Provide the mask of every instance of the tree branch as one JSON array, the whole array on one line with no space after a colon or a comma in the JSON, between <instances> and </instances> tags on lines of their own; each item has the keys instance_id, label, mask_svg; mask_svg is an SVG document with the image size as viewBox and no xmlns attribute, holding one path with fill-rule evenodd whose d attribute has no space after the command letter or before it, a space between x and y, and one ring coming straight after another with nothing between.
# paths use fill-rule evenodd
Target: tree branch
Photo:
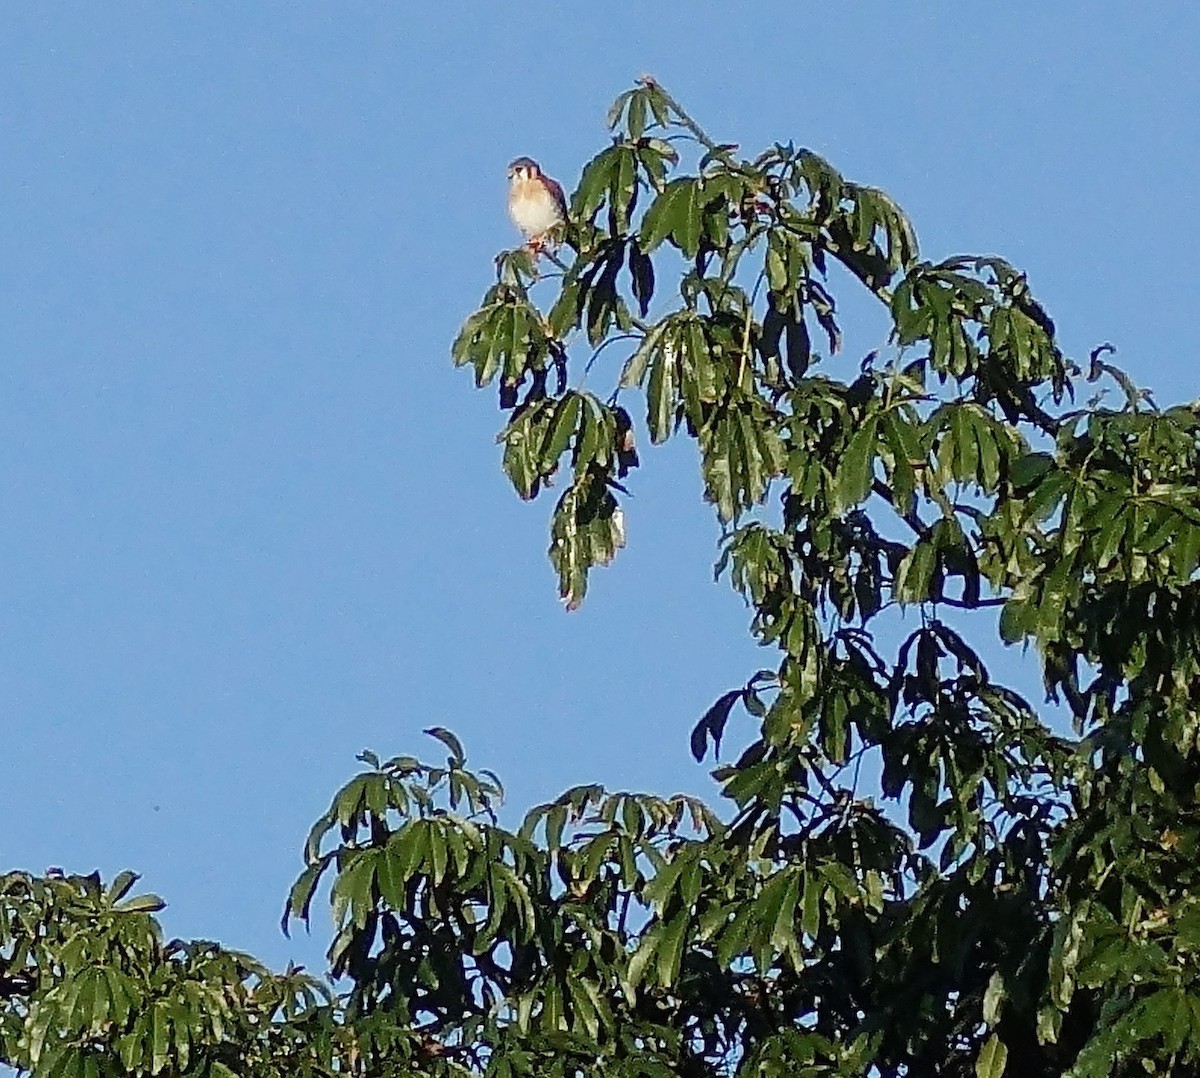
<instances>
[{"instance_id":1,"label":"tree branch","mask_svg":"<svg viewBox=\"0 0 1200 1078\"><path fill-rule=\"evenodd\" d=\"M908 525L919 538L923 539L928 536L929 529L912 508L903 512L897 504L894 493L880 479L873 479L872 491L891 505L901 520Z\"/></svg>"},{"instance_id":2,"label":"tree branch","mask_svg":"<svg viewBox=\"0 0 1200 1078\"><path fill-rule=\"evenodd\" d=\"M957 608L971 610L989 607L996 607L1003 606L1008 600L1002 597L988 598L982 598L977 601L970 602L942 595L932 602L948 605Z\"/></svg>"},{"instance_id":3,"label":"tree branch","mask_svg":"<svg viewBox=\"0 0 1200 1078\"><path fill-rule=\"evenodd\" d=\"M703 146L711 153L730 165L734 163L731 151L712 140L696 122L658 82L653 76L646 74L636 80L638 84L659 94L663 101L675 114L678 122Z\"/></svg>"}]
</instances>

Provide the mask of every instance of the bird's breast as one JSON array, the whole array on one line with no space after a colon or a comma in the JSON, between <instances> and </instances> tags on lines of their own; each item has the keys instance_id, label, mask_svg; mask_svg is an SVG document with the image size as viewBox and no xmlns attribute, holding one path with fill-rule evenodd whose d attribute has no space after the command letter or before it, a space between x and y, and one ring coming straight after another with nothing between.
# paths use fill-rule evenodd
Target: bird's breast
<instances>
[{"instance_id":1,"label":"bird's breast","mask_svg":"<svg viewBox=\"0 0 1200 1078\"><path fill-rule=\"evenodd\" d=\"M539 236L562 222L561 211L555 200L542 184L534 180L518 181L511 186L509 196L509 214L519 229L528 236Z\"/></svg>"}]
</instances>

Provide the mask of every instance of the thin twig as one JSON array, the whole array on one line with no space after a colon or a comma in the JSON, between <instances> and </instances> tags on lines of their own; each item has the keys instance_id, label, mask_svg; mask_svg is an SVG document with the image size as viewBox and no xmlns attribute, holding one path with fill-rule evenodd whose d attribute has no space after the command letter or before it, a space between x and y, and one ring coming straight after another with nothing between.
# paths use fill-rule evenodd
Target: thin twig
<instances>
[{"instance_id":1,"label":"thin twig","mask_svg":"<svg viewBox=\"0 0 1200 1078\"><path fill-rule=\"evenodd\" d=\"M731 151L712 140L696 122L651 75L644 75L636 81L648 89L656 91L660 95L664 102L675 114L679 124L689 131L693 138L710 152L730 165L734 163Z\"/></svg>"},{"instance_id":2,"label":"thin twig","mask_svg":"<svg viewBox=\"0 0 1200 1078\"><path fill-rule=\"evenodd\" d=\"M638 334L624 333L605 340L597 347L585 366L577 388L582 388L591 369L602 351L610 345L625 340L638 340L642 339Z\"/></svg>"},{"instance_id":3,"label":"thin twig","mask_svg":"<svg viewBox=\"0 0 1200 1078\"><path fill-rule=\"evenodd\" d=\"M924 539L929 535L929 529L912 508L903 512L896 503L895 494L881 481L875 478L872 485L873 492L892 505L900 519L910 527L919 538Z\"/></svg>"}]
</instances>

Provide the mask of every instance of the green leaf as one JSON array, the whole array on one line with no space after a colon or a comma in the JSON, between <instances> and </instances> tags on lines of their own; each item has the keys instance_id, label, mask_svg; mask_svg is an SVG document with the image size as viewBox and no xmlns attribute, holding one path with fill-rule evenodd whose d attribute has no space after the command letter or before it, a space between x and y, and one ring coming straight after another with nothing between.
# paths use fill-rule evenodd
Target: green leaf
<instances>
[{"instance_id":1,"label":"green leaf","mask_svg":"<svg viewBox=\"0 0 1200 1078\"><path fill-rule=\"evenodd\" d=\"M115 877L106 894L106 900L109 905L114 905L128 893L140 877L138 873L126 870L121 872Z\"/></svg>"},{"instance_id":2,"label":"green leaf","mask_svg":"<svg viewBox=\"0 0 1200 1078\"><path fill-rule=\"evenodd\" d=\"M905 603L916 603L926 601L930 596L930 586L937 557L937 549L935 543L926 538L917 542L902 559L896 573L893 588L896 599Z\"/></svg>"},{"instance_id":3,"label":"green leaf","mask_svg":"<svg viewBox=\"0 0 1200 1078\"><path fill-rule=\"evenodd\" d=\"M1049 1004L1038 1011L1037 1022L1037 1035L1040 1042L1044 1044L1056 1044L1061 1030L1062 1012L1052 1004Z\"/></svg>"},{"instance_id":4,"label":"green leaf","mask_svg":"<svg viewBox=\"0 0 1200 1078\"><path fill-rule=\"evenodd\" d=\"M388 842L388 855L396 859L396 864L392 870L396 878L406 880L412 876L427 858L430 846L429 839L429 823L425 820L413 820L392 835Z\"/></svg>"},{"instance_id":5,"label":"green leaf","mask_svg":"<svg viewBox=\"0 0 1200 1078\"><path fill-rule=\"evenodd\" d=\"M485 342L487 346L476 353L476 386L481 387L490 384L503 365L507 348L511 348L515 330L516 316L515 308L509 304L505 304L496 311L487 328L489 332Z\"/></svg>"},{"instance_id":6,"label":"green leaf","mask_svg":"<svg viewBox=\"0 0 1200 1078\"><path fill-rule=\"evenodd\" d=\"M636 150L638 159L647 177L650 187L656 192L664 189L667 172L678 163L678 155L670 143L658 138L642 139Z\"/></svg>"},{"instance_id":7,"label":"green leaf","mask_svg":"<svg viewBox=\"0 0 1200 1078\"><path fill-rule=\"evenodd\" d=\"M401 848L392 840L377 859L376 880L381 897L386 904L395 910L403 910L407 904L405 862L401 855Z\"/></svg>"},{"instance_id":8,"label":"green leaf","mask_svg":"<svg viewBox=\"0 0 1200 1078\"><path fill-rule=\"evenodd\" d=\"M699 249L699 244L703 229L703 213L704 204L701 198L701 181L695 180L681 192L672 210L671 235L683 254L689 258L694 258Z\"/></svg>"},{"instance_id":9,"label":"green leaf","mask_svg":"<svg viewBox=\"0 0 1200 1078\"><path fill-rule=\"evenodd\" d=\"M567 981L572 1007L572 1024L577 1027L581 1026L593 1041L600 1036L600 1022L596 1005L589 991L595 991L594 986L579 977L569 977Z\"/></svg>"},{"instance_id":10,"label":"green leaf","mask_svg":"<svg viewBox=\"0 0 1200 1078\"><path fill-rule=\"evenodd\" d=\"M128 914L135 913L154 913L163 910L166 906L166 902L159 896L151 893L147 893L127 900L119 904L114 908L119 912Z\"/></svg>"},{"instance_id":11,"label":"green leaf","mask_svg":"<svg viewBox=\"0 0 1200 1078\"><path fill-rule=\"evenodd\" d=\"M610 196L610 202L617 233L625 234L629 226L629 218L636 196L636 156L632 147L622 146L617 148L618 153L616 166L612 174Z\"/></svg>"},{"instance_id":12,"label":"green leaf","mask_svg":"<svg viewBox=\"0 0 1200 1078\"><path fill-rule=\"evenodd\" d=\"M430 821L429 836L429 849L430 875L435 885L440 884L445 877L449 861L447 839L444 826L444 817Z\"/></svg>"},{"instance_id":13,"label":"green leaf","mask_svg":"<svg viewBox=\"0 0 1200 1078\"><path fill-rule=\"evenodd\" d=\"M668 319L664 319L649 330L643 337L637 348L624 366L619 381L620 388L630 388L641 384L651 361L661 348L664 337L671 325Z\"/></svg>"},{"instance_id":14,"label":"green leaf","mask_svg":"<svg viewBox=\"0 0 1200 1078\"><path fill-rule=\"evenodd\" d=\"M877 417L871 416L851 437L841 460L836 479L836 511L844 512L865 500L872 487L874 476L874 466L877 444Z\"/></svg>"},{"instance_id":15,"label":"green leaf","mask_svg":"<svg viewBox=\"0 0 1200 1078\"><path fill-rule=\"evenodd\" d=\"M452 358L456 367L470 362L485 328L496 310L497 304L491 304L471 314L464 323L452 346Z\"/></svg>"},{"instance_id":16,"label":"green leaf","mask_svg":"<svg viewBox=\"0 0 1200 1078\"><path fill-rule=\"evenodd\" d=\"M609 130L615 130L631 99L638 91L629 89L618 96L610 107L606 117L606 125Z\"/></svg>"},{"instance_id":17,"label":"green leaf","mask_svg":"<svg viewBox=\"0 0 1200 1078\"><path fill-rule=\"evenodd\" d=\"M670 182L657 196L644 215L638 238L640 249L647 254L653 252L666 238L671 237L687 257L694 257L698 250L703 206L701 198L701 181L695 177L681 177Z\"/></svg>"},{"instance_id":18,"label":"green leaf","mask_svg":"<svg viewBox=\"0 0 1200 1078\"><path fill-rule=\"evenodd\" d=\"M613 176L618 166L620 147L615 146L607 149L599 154L588 163L584 170L578 187L572 199L571 218L580 221L588 221L603 204L612 185Z\"/></svg>"},{"instance_id":19,"label":"green leaf","mask_svg":"<svg viewBox=\"0 0 1200 1078\"><path fill-rule=\"evenodd\" d=\"M983 1001L983 1019L989 1028L994 1027L999 1019L1001 1007L1006 995L1004 979L999 971L994 971L989 979Z\"/></svg>"},{"instance_id":20,"label":"green leaf","mask_svg":"<svg viewBox=\"0 0 1200 1078\"><path fill-rule=\"evenodd\" d=\"M630 138L634 140L640 139L645 131L647 119L647 103L645 91L635 91L629 102L627 117L627 128Z\"/></svg>"},{"instance_id":21,"label":"green leaf","mask_svg":"<svg viewBox=\"0 0 1200 1078\"><path fill-rule=\"evenodd\" d=\"M543 469L551 473L578 428L583 401L578 393L571 392L558 402L554 410L541 451Z\"/></svg>"},{"instance_id":22,"label":"green leaf","mask_svg":"<svg viewBox=\"0 0 1200 1078\"><path fill-rule=\"evenodd\" d=\"M663 929L655 950L658 959L656 968L658 983L665 988L671 987L678 977L690 918L690 911L684 910L677 914Z\"/></svg>"},{"instance_id":23,"label":"green leaf","mask_svg":"<svg viewBox=\"0 0 1200 1078\"><path fill-rule=\"evenodd\" d=\"M583 472L559 500L552 523L549 556L559 576L559 592L569 610L578 609L586 593L588 573L593 566L608 564L625 543L623 514L607 485L606 476L600 474L593 468Z\"/></svg>"},{"instance_id":24,"label":"green leaf","mask_svg":"<svg viewBox=\"0 0 1200 1078\"><path fill-rule=\"evenodd\" d=\"M657 923L647 930L641 939L637 948L631 956L628 963L626 975L626 984L631 991L636 989L641 982L644 976L649 963L656 953L663 931L662 923Z\"/></svg>"},{"instance_id":25,"label":"green leaf","mask_svg":"<svg viewBox=\"0 0 1200 1078\"><path fill-rule=\"evenodd\" d=\"M798 946L795 932L796 916L796 907L800 898L801 876L793 869L788 869L783 872L785 880L781 899L771 931L771 943L777 950L798 954Z\"/></svg>"},{"instance_id":26,"label":"green leaf","mask_svg":"<svg viewBox=\"0 0 1200 1078\"><path fill-rule=\"evenodd\" d=\"M542 1028L549 1032L556 1032L565 1026L565 1009L562 988L557 978L551 977L545 982L542 1001L541 1020Z\"/></svg>"},{"instance_id":27,"label":"green leaf","mask_svg":"<svg viewBox=\"0 0 1200 1078\"><path fill-rule=\"evenodd\" d=\"M151 1057L150 1074L157 1074L164 1070L169 1060L170 1034L169 1018L165 1003L160 1000L155 1003L150 1012L151 1040Z\"/></svg>"},{"instance_id":28,"label":"green leaf","mask_svg":"<svg viewBox=\"0 0 1200 1078\"><path fill-rule=\"evenodd\" d=\"M976 1061L975 1070L976 1078L1002 1078L1006 1068L1008 1052L1007 1048L993 1032L983 1046Z\"/></svg>"},{"instance_id":29,"label":"green leaf","mask_svg":"<svg viewBox=\"0 0 1200 1078\"><path fill-rule=\"evenodd\" d=\"M777 231L772 231L768 238L768 244L764 268L766 273L768 286L772 293L781 295L793 292L793 282L789 267L788 249L785 235Z\"/></svg>"},{"instance_id":30,"label":"green leaf","mask_svg":"<svg viewBox=\"0 0 1200 1078\"><path fill-rule=\"evenodd\" d=\"M805 935L811 939L817 935L820 927L820 902L824 889L824 884L814 877L807 870L803 874L801 927Z\"/></svg>"},{"instance_id":31,"label":"green leaf","mask_svg":"<svg viewBox=\"0 0 1200 1078\"><path fill-rule=\"evenodd\" d=\"M677 362L672 349L665 347L655 354L647 389L647 421L652 444L660 444L669 437L674 427L678 391L677 374Z\"/></svg>"},{"instance_id":32,"label":"green leaf","mask_svg":"<svg viewBox=\"0 0 1200 1078\"><path fill-rule=\"evenodd\" d=\"M454 734L442 727L425 728L424 733L438 740L448 749L451 759L451 766L461 767L466 759L461 742Z\"/></svg>"}]
</instances>

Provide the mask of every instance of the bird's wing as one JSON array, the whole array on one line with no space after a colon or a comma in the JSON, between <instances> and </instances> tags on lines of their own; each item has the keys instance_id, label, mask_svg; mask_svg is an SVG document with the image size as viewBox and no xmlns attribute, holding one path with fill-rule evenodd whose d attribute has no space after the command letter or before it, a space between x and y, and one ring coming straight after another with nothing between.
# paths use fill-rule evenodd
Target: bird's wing
<instances>
[{"instance_id":1,"label":"bird's wing","mask_svg":"<svg viewBox=\"0 0 1200 1078\"><path fill-rule=\"evenodd\" d=\"M547 189L559 207L565 220L568 215L568 208L564 190L558 182L547 176L543 176L542 179Z\"/></svg>"}]
</instances>

